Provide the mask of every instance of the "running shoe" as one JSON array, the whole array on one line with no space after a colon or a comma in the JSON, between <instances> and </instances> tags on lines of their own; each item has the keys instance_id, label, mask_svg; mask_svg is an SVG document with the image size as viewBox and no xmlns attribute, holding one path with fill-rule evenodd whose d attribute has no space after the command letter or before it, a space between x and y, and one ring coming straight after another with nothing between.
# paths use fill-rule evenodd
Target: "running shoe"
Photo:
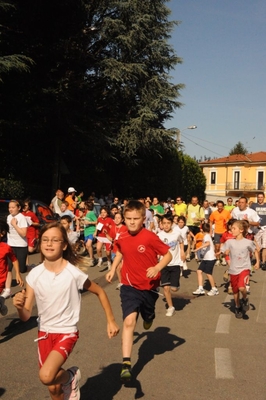
<instances>
[{"instance_id":1,"label":"running shoe","mask_svg":"<svg viewBox=\"0 0 266 400\"><path fill-rule=\"evenodd\" d=\"M122 365L121 374L120 372L120 377L121 381L126 382L130 381L131 379L131 364L127 363L123 363Z\"/></svg>"},{"instance_id":2,"label":"running shoe","mask_svg":"<svg viewBox=\"0 0 266 400\"><path fill-rule=\"evenodd\" d=\"M80 392L79 383L81 378L81 374L79 368L77 367L72 367L67 370L73 377L72 381L68 384L64 385L62 385L63 395L64 395L63 399L66 400L80 400Z\"/></svg>"},{"instance_id":3,"label":"running shoe","mask_svg":"<svg viewBox=\"0 0 266 400\"><path fill-rule=\"evenodd\" d=\"M243 318L243 313L240 307L235 307L235 317L239 319Z\"/></svg>"},{"instance_id":4,"label":"running shoe","mask_svg":"<svg viewBox=\"0 0 266 400\"><path fill-rule=\"evenodd\" d=\"M150 321L143 321L143 327L145 330L149 330L153 323L153 320L148 320Z\"/></svg>"},{"instance_id":5,"label":"running shoe","mask_svg":"<svg viewBox=\"0 0 266 400\"><path fill-rule=\"evenodd\" d=\"M3 316L7 315L8 311L8 309L6 305L5 304L5 298L1 296L0 297L0 314Z\"/></svg>"},{"instance_id":6,"label":"running shoe","mask_svg":"<svg viewBox=\"0 0 266 400\"><path fill-rule=\"evenodd\" d=\"M205 292L203 288L201 289L202 288L198 288L196 291L192 292L194 295L205 295Z\"/></svg>"},{"instance_id":7,"label":"running shoe","mask_svg":"<svg viewBox=\"0 0 266 400\"><path fill-rule=\"evenodd\" d=\"M224 267L225 266L227 265L226 259L225 261L225 258L222 258L221 263Z\"/></svg>"},{"instance_id":8,"label":"running shoe","mask_svg":"<svg viewBox=\"0 0 266 400\"><path fill-rule=\"evenodd\" d=\"M1 291L1 296L6 299L10 298L12 294L10 290L11 289L3 289L2 293Z\"/></svg>"},{"instance_id":9,"label":"running shoe","mask_svg":"<svg viewBox=\"0 0 266 400\"><path fill-rule=\"evenodd\" d=\"M225 283L226 282L227 283L229 279L229 277L228 270L226 270L223 275L223 279Z\"/></svg>"},{"instance_id":10,"label":"running shoe","mask_svg":"<svg viewBox=\"0 0 266 400\"><path fill-rule=\"evenodd\" d=\"M175 311L175 307L170 307L167 309L166 316L170 317L174 315Z\"/></svg>"},{"instance_id":11,"label":"running shoe","mask_svg":"<svg viewBox=\"0 0 266 400\"><path fill-rule=\"evenodd\" d=\"M101 258L98 259L97 267L101 267L101 266L103 262Z\"/></svg>"},{"instance_id":12,"label":"running shoe","mask_svg":"<svg viewBox=\"0 0 266 400\"><path fill-rule=\"evenodd\" d=\"M212 288L208 293L207 291L207 295L210 296L214 296L219 295L219 292L217 288Z\"/></svg>"}]
</instances>

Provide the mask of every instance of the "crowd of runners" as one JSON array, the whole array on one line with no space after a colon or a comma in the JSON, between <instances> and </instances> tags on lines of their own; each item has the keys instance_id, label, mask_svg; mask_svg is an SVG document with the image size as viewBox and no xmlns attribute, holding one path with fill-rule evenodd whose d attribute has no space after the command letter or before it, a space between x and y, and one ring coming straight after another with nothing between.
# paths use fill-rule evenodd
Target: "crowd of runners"
<instances>
[{"instance_id":1,"label":"crowd of runners","mask_svg":"<svg viewBox=\"0 0 266 400\"><path fill-rule=\"evenodd\" d=\"M187 205L181 196L161 202L158 198L120 199L111 195L96 197L94 193L85 201L83 192L77 193L74 187L68 187L67 196L58 188L50 205L51 210L58 215L58 222L47 224L40 229L38 220L31 210L30 198L22 204L16 200L10 200L7 221L0 221L0 312L3 316L8 312L4 301L11 296L12 270L14 266L17 285L24 286L22 273L28 270L25 289L15 295L13 301L21 319L25 321L30 318L33 305L36 299L39 316L38 346L41 382L48 387L51 398L55 400L79 399L80 372L77 366L64 371L62 366L73 348L78 338L77 324L80 310L80 291L86 289L97 295L103 307L107 320L107 332L110 339L119 333L106 292L89 280L87 275L78 268L81 258L77 250L83 244L88 267L102 267L106 261L106 266L101 271L108 269L106 279L110 283L116 273L118 277L123 317L122 342L122 366L120 378L123 382L131 380L131 358L134 332L139 313L142 317L144 329L150 329L155 317L155 304L162 286L167 305L166 316L171 318L175 312L171 293L179 290L180 278L189 267L189 263L194 257L198 264L196 289L192 294L199 296L206 294L203 284L203 273L207 276L210 286L207 296L220 295L212 276L216 265L224 265L223 278L228 284L228 293L234 296L236 318L242 318L249 308L248 295L250 291L249 278L253 270L259 268L266 269L266 205L263 191L257 194L257 201L252 203L242 196L234 203L232 198L228 198L226 204L221 200L211 203L205 199L201 205L197 196L193 196ZM37 243L43 262L29 269L27 258L29 253L35 251Z\"/></svg>"}]
</instances>

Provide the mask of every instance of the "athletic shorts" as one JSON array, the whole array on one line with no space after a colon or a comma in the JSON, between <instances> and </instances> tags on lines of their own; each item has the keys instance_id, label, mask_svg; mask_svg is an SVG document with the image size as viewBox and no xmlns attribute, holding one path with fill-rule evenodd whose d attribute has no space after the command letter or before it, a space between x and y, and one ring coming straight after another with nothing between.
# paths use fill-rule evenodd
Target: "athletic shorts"
<instances>
[{"instance_id":1,"label":"athletic shorts","mask_svg":"<svg viewBox=\"0 0 266 400\"><path fill-rule=\"evenodd\" d=\"M59 352L63 357L65 362L67 358L68 358L74 347L77 341L79 336L79 331L65 334L49 333L38 331L38 347L39 365L41 368L45 361L52 350Z\"/></svg>"},{"instance_id":2,"label":"athletic shorts","mask_svg":"<svg viewBox=\"0 0 266 400\"><path fill-rule=\"evenodd\" d=\"M194 234L192 235L195 235L200 232L200 228L199 226L195 226L191 225L193 226L188 226L189 230L190 231Z\"/></svg>"},{"instance_id":3,"label":"athletic shorts","mask_svg":"<svg viewBox=\"0 0 266 400\"><path fill-rule=\"evenodd\" d=\"M120 289L120 293L121 303L122 308L123 320L129 315L135 312L140 313L144 321L154 320L155 316L155 305L157 300L159 296L155 288L153 292L153 290L138 290L131 286L125 285L123 284Z\"/></svg>"},{"instance_id":4,"label":"athletic shorts","mask_svg":"<svg viewBox=\"0 0 266 400\"><path fill-rule=\"evenodd\" d=\"M84 241L85 239L85 243L89 240L93 241L94 237L94 235L92 234L88 234L90 235L85 236Z\"/></svg>"},{"instance_id":5,"label":"athletic shorts","mask_svg":"<svg viewBox=\"0 0 266 400\"><path fill-rule=\"evenodd\" d=\"M249 282L250 270L243 270L238 274L236 275L230 274L230 280L233 291L234 294L238 293L239 289L240 288L244 288L247 283Z\"/></svg>"},{"instance_id":6,"label":"athletic shorts","mask_svg":"<svg viewBox=\"0 0 266 400\"><path fill-rule=\"evenodd\" d=\"M180 275L180 266L178 265L174 265L176 266L167 266L161 270L161 286L170 286L174 288L179 288L180 284L179 285Z\"/></svg>"},{"instance_id":7,"label":"athletic shorts","mask_svg":"<svg viewBox=\"0 0 266 400\"><path fill-rule=\"evenodd\" d=\"M266 229L260 229L256 235L255 236L256 241L260 249L265 249L266 247Z\"/></svg>"},{"instance_id":8,"label":"athletic shorts","mask_svg":"<svg viewBox=\"0 0 266 400\"><path fill-rule=\"evenodd\" d=\"M35 242L37 241L36 236L32 235L33 236L27 236L27 242L29 247L33 247L33 248L35 247L37 243Z\"/></svg>"},{"instance_id":9,"label":"athletic shorts","mask_svg":"<svg viewBox=\"0 0 266 400\"><path fill-rule=\"evenodd\" d=\"M24 273L27 271L26 262L27 257L28 253L28 246L24 247L17 247L11 246L12 249L19 263L19 267L20 273ZM10 259L8 259L9 271L12 271L13 265L13 264Z\"/></svg>"},{"instance_id":10,"label":"athletic shorts","mask_svg":"<svg viewBox=\"0 0 266 400\"><path fill-rule=\"evenodd\" d=\"M222 236L222 234L216 233L214 233L214 244L220 244L221 243L220 240Z\"/></svg>"},{"instance_id":11,"label":"athletic shorts","mask_svg":"<svg viewBox=\"0 0 266 400\"><path fill-rule=\"evenodd\" d=\"M212 275L214 266L216 262L216 258L215 260L202 260L198 268L198 270L200 270L205 273L209 275Z\"/></svg>"}]
</instances>

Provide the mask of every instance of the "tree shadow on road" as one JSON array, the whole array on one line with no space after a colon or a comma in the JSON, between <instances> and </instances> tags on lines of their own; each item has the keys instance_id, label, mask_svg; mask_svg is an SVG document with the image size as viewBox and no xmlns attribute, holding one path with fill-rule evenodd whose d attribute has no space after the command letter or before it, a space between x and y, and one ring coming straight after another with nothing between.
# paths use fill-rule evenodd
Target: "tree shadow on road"
<instances>
[{"instance_id":1,"label":"tree shadow on road","mask_svg":"<svg viewBox=\"0 0 266 400\"><path fill-rule=\"evenodd\" d=\"M186 342L184 339L170 333L170 327L157 327L154 331L144 332L140 334L136 332L134 334L135 337L134 344L140 340L146 338L140 346L138 354L138 360L132 369L132 380L124 385L129 388L135 388L134 399L142 398L145 394L143 393L141 384L137 377L146 365L153 359L155 355L160 355L168 351L171 351ZM103 367L101 373L89 378L85 384L81 389L81 397L85 399L94 400L112 400L119 391L123 384L120 380L121 364L116 363Z\"/></svg>"},{"instance_id":2,"label":"tree shadow on road","mask_svg":"<svg viewBox=\"0 0 266 400\"><path fill-rule=\"evenodd\" d=\"M28 321L24 322L23 322L18 318L12 318L11 322L6 326L4 327L4 331L1 332L0 337L1 337L0 342L1 343L5 342L11 339L16 336L26 332L32 329L37 327L37 318L36 316L32 316ZM8 322L9 318L4 321L4 322ZM1 330L3 324L1 322Z\"/></svg>"}]
</instances>

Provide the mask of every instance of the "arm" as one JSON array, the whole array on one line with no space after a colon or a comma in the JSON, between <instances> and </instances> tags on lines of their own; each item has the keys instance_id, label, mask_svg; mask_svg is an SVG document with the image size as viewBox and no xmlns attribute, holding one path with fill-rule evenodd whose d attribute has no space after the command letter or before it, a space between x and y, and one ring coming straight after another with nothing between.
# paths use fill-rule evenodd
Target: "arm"
<instances>
[{"instance_id":1,"label":"arm","mask_svg":"<svg viewBox=\"0 0 266 400\"><path fill-rule=\"evenodd\" d=\"M260 263L259 250L258 252L257 247L254 252L254 253L256 260L256 264L254 265L254 269L259 269Z\"/></svg>"},{"instance_id":2,"label":"arm","mask_svg":"<svg viewBox=\"0 0 266 400\"><path fill-rule=\"evenodd\" d=\"M107 273L106 278L106 279L110 284L115 273L115 271L118 266L122 260L123 256L121 252L117 251L116 254L115 258L112 265L111 270Z\"/></svg>"},{"instance_id":3,"label":"arm","mask_svg":"<svg viewBox=\"0 0 266 400\"><path fill-rule=\"evenodd\" d=\"M18 260L14 261L13 262L13 266L15 270L16 277L16 281L18 285L22 287L24 284L24 283L19 270L19 264Z\"/></svg>"},{"instance_id":4,"label":"arm","mask_svg":"<svg viewBox=\"0 0 266 400\"><path fill-rule=\"evenodd\" d=\"M27 229L27 227L20 227L17 225L18 223L17 219L14 217L13 217L10 222L13 227L14 227L17 232L22 238L26 237Z\"/></svg>"},{"instance_id":5,"label":"arm","mask_svg":"<svg viewBox=\"0 0 266 400\"><path fill-rule=\"evenodd\" d=\"M181 259L183 262L187 259L186 258L184 251L184 243L182 243L184 242L180 243L180 253Z\"/></svg>"},{"instance_id":6,"label":"arm","mask_svg":"<svg viewBox=\"0 0 266 400\"><path fill-rule=\"evenodd\" d=\"M109 338L111 338L115 336L119 333L119 328L115 321L111 306L108 298L104 290L98 285L94 282L92 282L88 279L87 279L84 284L84 289L85 289L98 296L98 298L104 310L106 316L107 322L107 333Z\"/></svg>"},{"instance_id":7,"label":"arm","mask_svg":"<svg viewBox=\"0 0 266 400\"><path fill-rule=\"evenodd\" d=\"M26 289L27 290L24 289L20 292L19 292L14 296L13 301L14 306L17 308L18 314L20 319L25 322L26 321L30 318L32 311L33 306L35 297L33 289L27 284Z\"/></svg>"},{"instance_id":8,"label":"arm","mask_svg":"<svg viewBox=\"0 0 266 400\"><path fill-rule=\"evenodd\" d=\"M169 264L172 259L172 255L169 250L157 264L153 267L148 268L146 276L149 278L151 278L156 277L161 270Z\"/></svg>"}]
</instances>

